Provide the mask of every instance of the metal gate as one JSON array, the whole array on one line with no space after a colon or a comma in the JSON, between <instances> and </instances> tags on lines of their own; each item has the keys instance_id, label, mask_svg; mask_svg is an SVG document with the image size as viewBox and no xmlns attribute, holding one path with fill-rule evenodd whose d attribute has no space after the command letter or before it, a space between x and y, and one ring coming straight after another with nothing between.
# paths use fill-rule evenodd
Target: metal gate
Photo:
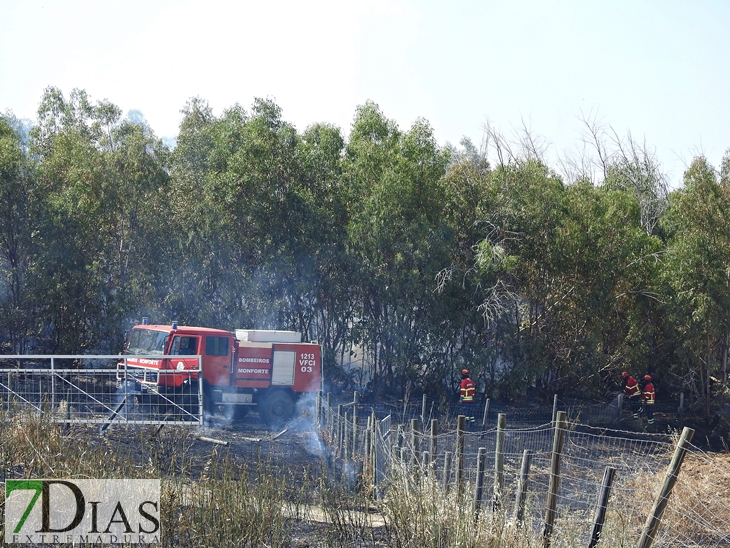
<instances>
[{"instance_id":1,"label":"metal gate","mask_svg":"<svg viewBox=\"0 0 730 548\"><path fill-rule=\"evenodd\" d=\"M197 369L187 370L188 380L181 388L164 390L165 381L158 383L162 388L139 381L146 375L179 375L180 371L143 369L128 366L126 356L104 355L0 355L0 409L10 418L28 413L41 414L53 422L101 424L103 431L112 424L149 424L176 423L198 425L203 423L203 399L202 382L202 361L199 355ZM134 356L138 359L161 360L170 356Z\"/></svg>"}]
</instances>

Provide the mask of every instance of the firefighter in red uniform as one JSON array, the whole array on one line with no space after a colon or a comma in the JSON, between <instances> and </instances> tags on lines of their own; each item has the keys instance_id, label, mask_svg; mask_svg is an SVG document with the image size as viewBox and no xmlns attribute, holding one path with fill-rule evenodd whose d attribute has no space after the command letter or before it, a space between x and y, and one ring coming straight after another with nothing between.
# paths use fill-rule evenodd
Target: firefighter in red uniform
<instances>
[{"instance_id":1,"label":"firefighter in red uniform","mask_svg":"<svg viewBox=\"0 0 730 548\"><path fill-rule=\"evenodd\" d=\"M468 369L462 369L462 379L460 385L461 414L466 417L467 425L473 425L475 421L473 406L476 385L470 377L470 373Z\"/></svg>"},{"instance_id":2,"label":"firefighter in red uniform","mask_svg":"<svg viewBox=\"0 0 730 548\"><path fill-rule=\"evenodd\" d=\"M645 382L642 393L643 408L646 414L648 424L654 424L653 410L655 402L655 391L650 374L648 374L643 377Z\"/></svg>"},{"instance_id":3,"label":"firefighter in red uniform","mask_svg":"<svg viewBox=\"0 0 730 548\"><path fill-rule=\"evenodd\" d=\"M641 388L635 378L625 371L621 373L623 380L623 392L628 396L629 409L632 411L634 419L639 417L639 406L642 394Z\"/></svg>"}]
</instances>

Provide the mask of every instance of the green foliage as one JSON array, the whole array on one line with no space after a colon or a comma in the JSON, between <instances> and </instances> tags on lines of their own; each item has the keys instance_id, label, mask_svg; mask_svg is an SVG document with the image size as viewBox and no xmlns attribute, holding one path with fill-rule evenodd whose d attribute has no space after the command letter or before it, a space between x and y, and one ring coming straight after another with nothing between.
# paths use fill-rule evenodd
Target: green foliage
<instances>
[{"instance_id":1,"label":"green foliage","mask_svg":"<svg viewBox=\"0 0 730 548\"><path fill-rule=\"evenodd\" d=\"M34 334L36 326L33 310L39 305L34 296L36 263L34 255L33 236L39 226L37 222L39 208L35 176L21 137L11 125L17 125L12 115L0 116L0 318L0 337L7 337L10 353L25 353L28 349L28 337Z\"/></svg>"},{"instance_id":2,"label":"green foliage","mask_svg":"<svg viewBox=\"0 0 730 548\"><path fill-rule=\"evenodd\" d=\"M704 158L696 158L685 174L685 186L673 195L664 225L668 238L669 255L660 276L668 296L665 309L676 358L671 365L672 373L682 379L683 388L689 389L703 402L707 413L712 409L710 376L723 377L727 369L727 349L730 326L730 234L730 189L711 167Z\"/></svg>"},{"instance_id":3,"label":"green foliage","mask_svg":"<svg viewBox=\"0 0 730 548\"><path fill-rule=\"evenodd\" d=\"M519 155L494 133L499 162L495 167L468 139L460 147L440 146L425 119L403 130L372 101L358 106L347 139L339 128L320 122L298 132L271 99L255 99L248 111L236 103L217 117L203 98L191 98L183 108L176 148L168 151L136 111L123 120L120 108L106 100L95 102L81 89L67 96L50 86L42 97L31 134L10 113L0 118L0 335L5 351L26 351L33 340L42 340L45 351L118 351L124 330L147 315L154 321L238 328L294 329L325 346L325 371L338 371L340 385L367 384L374 393L404 394L425 391L444 399L454 398L462 367L471 369L481 395L516 399L526 394L604 396L617 389L617 371L653 372L661 396L689 390L710 414L713 379L726 382L730 324L730 225L730 154L717 170L698 157L686 172L684 186L668 195L660 165L630 138L616 154L602 156L605 180L597 187L584 176L567 185L530 145Z\"/></svg>"}]
</instances>

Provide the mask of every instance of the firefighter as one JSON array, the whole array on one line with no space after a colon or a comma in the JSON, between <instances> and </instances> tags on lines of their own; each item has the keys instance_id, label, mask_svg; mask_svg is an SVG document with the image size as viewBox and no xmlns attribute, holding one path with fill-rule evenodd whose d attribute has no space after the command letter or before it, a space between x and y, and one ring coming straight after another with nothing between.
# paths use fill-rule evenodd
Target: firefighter
<instances>
[{"instance_id":1,"label":"firefighter","mask_svg":"<svg viewBox=\"0 0 730 548\"><path fill-rule=\"evenodd\" d=\"M655 402L655 391L651 376L647 373L644 377L645 384L643 388L642 395L643 408L646 414L648 424L654 424L653 410Z\"/></svg>"},{"instance_id":2,"label":"firefighter","mask_svg":"<svg viewBox=\"0 0 730 548\"><path fill-rule=\"evenodd\" d=\"M629 408L633 414L634 419L639 417L639 406L642 394L641 388L635 378L625 371L624 370L621 374L623 381L623 392L627 395L628 399Z\"/></svg>"},{"instance_id":3,"label":"firefighter","mask_svg":"<svg viewBox=\"0 0 730 548\"><path fill-rule=\"evenodd\" d=\"M461 414L466 417L467 426L474 425L475 421L473 406L475 391L476 387L474 382L470 377L470 373L468 369L461 370L462 378L460 385Z\"/></svg>"}]
</instances>

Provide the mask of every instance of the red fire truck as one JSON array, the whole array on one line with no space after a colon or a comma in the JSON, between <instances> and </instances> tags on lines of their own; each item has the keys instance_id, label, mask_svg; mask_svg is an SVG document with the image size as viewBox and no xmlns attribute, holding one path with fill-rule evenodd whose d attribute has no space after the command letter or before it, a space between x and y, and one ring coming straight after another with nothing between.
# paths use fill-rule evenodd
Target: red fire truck
<instances>
[{"instance_id":1,"label":"red fire truck","mask_svg":"<svg viewBox=\"0 0 730 548\"><path fill-rule=\"evenodd\" d=\"M223 411L228 417L241 418L249 409L256 408L261 418L269 425L278 425L292 417L297 399L302 395L320 390L321 376L321 347L315 342L301 342L301 334L293 331L253 330L240 329L233 332L218 329L173 325L151 325L144 323L132 328L127 338L124 351L125 358L118 366L127 372L118 376L134 383L147 402L168 402L160 408L195 409L200 403L197 396L201 394L203 412L209 416ZM202 387L198 376L202 364Z\"/></svg>"}]
</instances>

